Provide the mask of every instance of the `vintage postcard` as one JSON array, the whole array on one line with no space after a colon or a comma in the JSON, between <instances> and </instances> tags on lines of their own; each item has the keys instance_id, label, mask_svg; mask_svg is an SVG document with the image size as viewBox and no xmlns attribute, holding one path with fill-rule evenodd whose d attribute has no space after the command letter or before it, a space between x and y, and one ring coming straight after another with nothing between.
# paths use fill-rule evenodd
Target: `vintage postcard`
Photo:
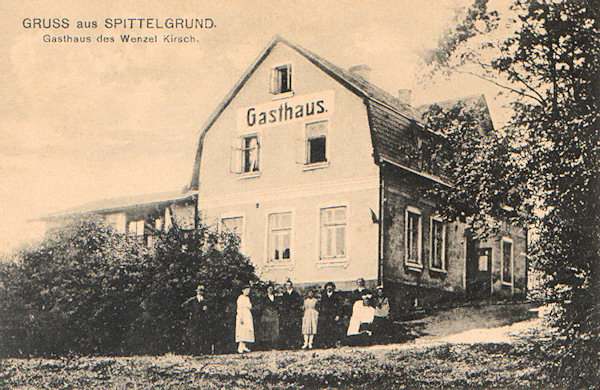
<instances>
[{"instance_id":1,"label":"vintage postcard","mask_svg":"<svg viewBox=\"0 0 600 390\"><path fill-rule=\"evenodd\" d=\"M552 382L546 357L533 353L531 345L553 338L543 317L572 297L541 289L545 267L533 269L531 247L552 252L545 230L552 228L547 215L563 206L540 191L547 171L532 169L527 158L546 156L547 167L587 166L574 175L592 175L585 152L568 163L548 153L552 125L543 141L519 131L546 117L538 113L557 103L540 73L544 59L525 52L537 53L557 16L588 18L583 2L562 1L570 6L532 2L443 0L409 1L202 1L28 2L0 3L0 255L2 259L0 341L0 383L8 388L428 388L544 387ZM520 44L518 56L511 51L524 35L539 37L540 47ZM549 25L527 29L522 23L547 16ZM498 373L493 379L481 361L491 361Z\"/></svg>"}]
</instances>

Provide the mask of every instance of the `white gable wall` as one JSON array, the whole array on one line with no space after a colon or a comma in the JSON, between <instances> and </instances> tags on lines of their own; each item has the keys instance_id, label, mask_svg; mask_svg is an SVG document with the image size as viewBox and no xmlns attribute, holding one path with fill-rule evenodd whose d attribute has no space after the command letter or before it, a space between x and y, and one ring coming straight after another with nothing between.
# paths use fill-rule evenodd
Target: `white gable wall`
<instances>
[{"instance_id":1,"label":"white gable wall","mask_svg":"<svg viewBox=\"0 0 600 390\"><path fill-rule=\"evenodd\" d=\"M365 105L362 100L289 47L279 42L218 118L205 136L200 167L198 206L200 213L208 222L217 224L221 217L243 216L244 220L242 249L260 269L262 279L283 281L288 277L299 283L319 283L330 280L346 281L358 278L377 279L377 224L372 221L370 208L378 214L378 169L372 157L373 150ZM304 170L305 166L296 162L299 139L303 138L305 123L315 121L308 117L259 129L260 153L260 175L249 178L230 171L232 140L247 130L238 126L238 113L248 107L272 102L275 106L301 98L305 95L329 96L333 93L334 105L325 115L328 119L327 152L329 165L324 168ZM320 209L332 206L346 206L346 258L323 262L319 255ZM292 211L292 260L286 264L267 264L268 213ZM283 64L292 64L292 80L293 98L277 99L269 91L271 68Z\"/></svg>"}]
</instances>

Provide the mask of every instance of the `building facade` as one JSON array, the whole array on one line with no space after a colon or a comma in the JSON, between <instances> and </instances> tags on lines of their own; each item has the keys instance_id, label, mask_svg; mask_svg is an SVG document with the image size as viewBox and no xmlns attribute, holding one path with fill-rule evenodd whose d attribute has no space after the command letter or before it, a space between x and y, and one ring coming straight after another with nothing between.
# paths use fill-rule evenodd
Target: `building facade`
<instances>
[{"instance_id":1,"label":"building facade","mask_svg":"<svg viewBox=\"0 0 600 390\"><path fill-rule=\"evenodd\" d=\"M201 218L205 223L239 235L241 251L255 264L260 278L281 283L289 279L301 286L323 285L332 280L342 290L354 289L356 278L364 278L370 286L381 284L404 305L445 301L454 297L477 299L520 297L527 292L527 230L503 223L498 234L483 241L475 239L463 222L446 223L436 212L436 201L425 195L432 185L451 186L442 172L438 172L423 146L441 141L441 136L424 127L421 112L408 104L406 89L394 97L368 81L369 66L361 65L345 70L286 40L276 37L269 43L207 120L200 135L191 181L185 191L105 200L73 208L42 218L52 226L58 226L67 218L98 213L120 233L136 235L151 245L153 237L173 224L192 229ZM484 96L471 96L460 101L482 107L481 127L489 130L492 126ZM441 102L440 106L450 106L457 102Z\"/></svg>"},{"instance_id":2,"label":"building facade","mask_svg":"<svg viewBox=\"0 0 600 390\"><path fill-rule=\"evenodd\" d=\"M432 183L450 185L429 166L426 156L415 157L424 143L436 142L440 136L424 128L419 111L402 100L383 91L368 81L368 66L359 66L347 71L292 43L277 37L267 46L209 118L201 133L190 188L198 191L198 216L240 236L242 251L256 263L261 279L282 282L288 278L302 285L322 284L331 280L344 289L353 288L355 279L361 277L371 284L382 283L398 290L405 289L410 297L419 295L443 298L446 293L478 297L523 295L526 291L526 230L506 225L498 237L482 242L472 239L465 224L444 222L435 212L435 202L425 197L424 192ZM486 105L483 97L469 97L473 102Z\"/></svg>"},{"instance_id":3,"label":"building facade","mask_svg":"<svg viewBox=\"0 0 600 390\"><path fill-rule=\"evenodd\" d=\"M156 235L168 230L175 224L184 229L194 229L196 224L196 193L192 191L170 191L151 194L104 199L80 205L44 216L39 219L46 223L46 232L61 228L72 219L93 215L101 217L105 223L113 227L114 231L119 234L126 234L144 242L148 245L152 245Z\"/></svg>"}]
</instances>

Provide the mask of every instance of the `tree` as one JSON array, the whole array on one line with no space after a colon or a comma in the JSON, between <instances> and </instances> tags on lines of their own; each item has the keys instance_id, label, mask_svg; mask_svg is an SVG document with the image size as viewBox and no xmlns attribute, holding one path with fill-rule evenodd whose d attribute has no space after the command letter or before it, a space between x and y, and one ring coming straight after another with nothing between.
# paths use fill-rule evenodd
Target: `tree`
<instances>
[{"instance_id":1,"label":"tree","mask_svg":"<svg viewBox=\"0 0 600 390\"><path fill-rule=\"evenodd\" d=\"M100 219L95 217L75 220L47 237L39 245L22 250L16 262L0 265L0 352L2 356L63 355L71 353L94 355L155 354L170 352L188 352L185 337L189 314L184 303L194 295L198 282L204 283L211 298L218 302L213 314L215 327L206 331L219 331L227 346L234 346L233 329L235 311L231 304L239 294L241 285L258 280L248 259L239 253L237 236L216 232L201 223L195 231L185 231L176 226L158 237L156 245L150 248L135 238L117 233Z\"/></svg>"},{"instance_id":2,"label":"tree","mask_svg":"<svg viewBox=\"0 0 600 390\"><path fill-rule=\"evenodd\" d=\"M243 285L258 282L254 267L247 258L239 252L239 238L234 234L217 232L200 222L195 230L184 230L176 226L158 237L150 265L151 272L140 304L144 308L143 319L137 332L140 340L149 353L172 351L190 353L186 332L189 325L189 308L185 302L191 297L195 297L195 290L198 284L203 284L206 289L206 297L211 307L211 323L215 326L205 330L206 334L214 340L216 351L228 351L234 346L235 304Z\"/></svg>"},{"instance_id":3,"label":"tree","mask_svg":"<svg viewBox=\"0 0 600 390\"><path fill-rule=\"evenodd\" d=\"M473 221L482 221L484 215L523 221L534 227L535 239L532 250L534 266L545 274L545 289L565 301L558 323L568 337L599 343L600 319L600 188L599 174L600 154L598 86L600 79L600 47L599 20L600 8L593 0L516 0L504 14L488 8L488 0L477 0L457 17L456 26L445 35L428 59L432 71L450 74L454 72L467 73L495 84L511 98L512 115L506 127L491 136L466 132L461 145L457 145L459 130L454 120L469 113L459 108L453 112L430 110L430 126L449 135L449 143L455 146L452 157L459 160L470 155L474 159L450 174L457 184L457 193L442 189L438 191L455 215L474 216Z\"/></svg>"},{"instance_id":4,"label":"tree","mask_svg":"<svg viewBox=\"0 0 600 390\"><path fill-rule=\"evenodd\" d=\"M145 246L116 234L97 217L73 221L64 228L54 232L36 246L22 250L16 263L6 265L0 279L1 283L0 324L6 334L2 341L12 341L11 348L0 348L4 351L29 355L65 354L72 352L88 354L109 353L122 353L130 322L135 321L133 308L137 307L139 296L144 285L144 265L148 259L149 252Z\"/></svg>"}]
</instances>

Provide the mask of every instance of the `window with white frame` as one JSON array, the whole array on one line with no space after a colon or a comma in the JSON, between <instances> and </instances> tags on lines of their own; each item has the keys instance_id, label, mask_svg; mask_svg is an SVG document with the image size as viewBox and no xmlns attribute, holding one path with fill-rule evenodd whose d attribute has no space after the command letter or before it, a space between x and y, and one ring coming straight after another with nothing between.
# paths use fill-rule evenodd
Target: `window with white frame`
<instances>
[{"instance_id":1,"label":"window with white frame","mask_svg":"<svg viewBox=\"0 0 600 390\"><path fill-rule=\"evenodd\" d=\"M405 215L405 252L406 254L405 259L406 263L417 265L422 268L421 250L422 234L422 227L421 214L420 210L410 206L406 208Z\"/></svg>"},{"instance_id":2,"label":"window with white frame","mask_svg":"<svg viewBox=\"0 0 600 390\"><path fill-rule=\"evenodd\" d=\"M286 65L278 66L272 69L271 72L270 90L271 94L279 94L288 92L292 91L292 74L291 63Z\"/></svg>"},{"instance_id":3,"label":"window with white frame","mask_svg":"<svg viewBox=\"0 0 600 390\"><path fill-rule=\"evenodd\" d=\"M235 217L225 217L221 219L221 229L222 231L234 234L238 237L240 248L243 234L243 217L239 216Z\"/></svg>"},{"instance_id":4,"label":"window with white frame","mask_svg":"<svg viewBox=\"0 0 600 390\"><path fill-rule=\"evenodd\" d=\"M242 137L242 172L254 172L259 171L259 152L258 135L251 135L249 136Z\"/></svg>"},{"instance_id":5,"label":"window with white frame","mask_svg":"<svg viewBox=\"0 0 600 390\"><path fill-rule=\"evenodd\" d=\"M251 173L259 171L259 164L260 146L258 138L258 134L250 134L239 137L233 138L231 161L231 171L235 173Z\"/></svg>"},{"instance_id":6,"label":"window with white frame","mask_svg":"<svg viewBox=\"0 0 600 390\"><path fill-rule=\"evenodd\" d=\"M305 131L306 129L306 163L311 164L323 162L327 162L326 144L328 125L328 120L306 124Z\"/></svg>"},{"instance_id":7,"label":"window with white frame","mask_svg":"<svg viewBox=\"0 0 600 390\"><path fill-rule=\"evenodd\" d=\"M287 261L291 259L291 235L292 231L291 218L291 212L283 212L281 213L273 213L268 215L268 261L273 262Z\"/></svg>"},{"instance_id":8,"label":"window with white frame","mask_svg":"<svg viewBox=\"0 0 600 390\"><path fill-rule=\"evenodd\" d=\"M143 220L140 220L136 221L130 221L128 227L128 234L132 236L142 236L144 235L144 231L145 221Z\"/></svg>"},{"instance_id":9,"label":"window with white frame","mask_svg":"<svg viewBox=\"0 0 600 390\"><path fill-rule=\"evenodd\" d=\"M430 234L431 249L430 254L430 268L433 270L437 270L446 271L446 258L445 254L446 250L446 224L439 218L431 217Z\"/></svg>"},{"instance_id":10,"label":"window with white frame","mask_svg":"<svg viewBox=\"0 0 600 390\"><path fill-rule=\"evenodd\" d=\"M337 207L322 208L320 212L320 259L323 260L339 258L344 258L346 254L346 206L341 206Z\"/></svg>"},{"instance_id":11,"label":"window with white frame","mask_svg":"<svg viewBox=\"0 0 600 390\"><path fill-rule=\"evenodd\" d=\"M513 284L513 269L514 265L513 252L513 243L510 238L504 237L501 242L502 258L502 268L501 273L502 279L502 283L509 284Z\"/></svg>"}]
</instances>

